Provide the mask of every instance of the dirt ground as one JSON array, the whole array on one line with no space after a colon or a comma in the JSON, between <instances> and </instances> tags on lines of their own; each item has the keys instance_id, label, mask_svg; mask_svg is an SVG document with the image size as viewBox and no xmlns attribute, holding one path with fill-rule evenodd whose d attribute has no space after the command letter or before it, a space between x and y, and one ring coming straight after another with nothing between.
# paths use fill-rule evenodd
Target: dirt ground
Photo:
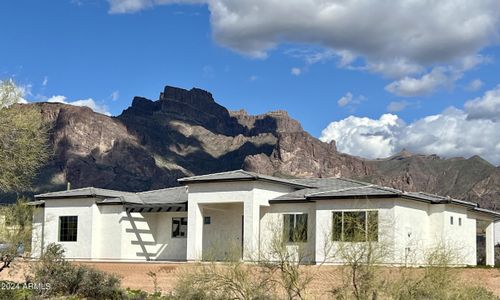
<instances>
[{"instance_id":1,"label":"dirt ground","mask_svg":"<svg viewBox=\"0 0 500 300\"><path fill-rule=\"evenodd\" d=\"M148 272L153 272L157 274L158 284L160 288L163 292L170 292L174 287L178 278L197 265L186 263L163 263L150 262L146 263L90 262L86 262L82 264L94 267L100 270L116 274L122 278L122 284L123 288L140 289L148 291L152 291L154 286L152 278L148 276ZM490 290L500 297L500 269L462 268L457 268L458 275L463 281L473 285L482 286ZM304 268L308 271L316 273L315 278L311 284L309 291L317 298L322 298L331 288L335 283L341 283L340 268L337 266L324 266L319 267L315 266L308 266ZM29 262L17 262L8 272L4 271L0 273L0 280L23 281L28 272L29 266ZM394 268L386 268L387 278L393 276L398 270Z\"/></svg>"}]
</instances>

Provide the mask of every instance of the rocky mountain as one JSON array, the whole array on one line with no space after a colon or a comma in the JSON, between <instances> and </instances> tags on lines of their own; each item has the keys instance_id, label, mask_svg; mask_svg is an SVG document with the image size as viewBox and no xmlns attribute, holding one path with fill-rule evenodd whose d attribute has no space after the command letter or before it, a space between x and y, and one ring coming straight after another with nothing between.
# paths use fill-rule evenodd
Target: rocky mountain
<instances>
[{"instance_id":1,"label":"rocky mountain","mask_svg":"<svg viewBox=\"0 0 500 300\"><path fill-rule=\"evenodd\" d=\"M186 90L167 86L156 101L135 96L130 107L117 117L110 117L96 113L87 108L54 103L31 103L40 110L50 126L50 144L54 155L41 171L35 184L37 192L61 189L69 182L75 187L91 186L131 191L147 190L176 185L176 179L180 177L242 168L253 171L280 176L307 177L324 177L341 176L359 179L410 191L425 191L480 202L483 207L500 208L500 169L479 157L443 159L433 155L427 156L414 154L404 151L392 157L381 160L369 160L337 152L335 142L324 143L305 132L299 122L293 119L284 111L277 111L259 115L250 115L243 110L229 111L215 101L210 93L200 89Z\"/></svg>"}]
</instances>

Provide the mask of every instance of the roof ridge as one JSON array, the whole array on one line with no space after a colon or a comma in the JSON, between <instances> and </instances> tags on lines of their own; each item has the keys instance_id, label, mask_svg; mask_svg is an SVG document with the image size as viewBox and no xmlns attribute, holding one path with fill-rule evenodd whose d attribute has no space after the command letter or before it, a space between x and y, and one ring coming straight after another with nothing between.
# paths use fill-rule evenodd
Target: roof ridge
<instances>
[{"instance_id":1,"label":"roof ridge","mask_svg":"<svg viewBox=\"0 0 500 300\"><path fill-rule=\"evenodd\" d=\"M366 185L368 186L351 187L343 188L335 190L330 190L319 192L307 194L305 195L306 197L321 194L335 192L340 192L353 190L357 189L361 189L373 187L373 185Z\"/></svg>"},{"instance_id":2,"label":"roof ridge","mask_svg":"<svg viewBox=\"0 0 500 300\"><path fill-rule=\"evenodd\" d=\"M161 191L177 189L181 189L182 188L187 189L187 187L185 186L179 186L175 187L163 188L159 189L146 191L133 193L131 193L137 195L151 193Z\"/></svg>"},{"instance_id":3,"label":"roof ridge","mask_svg":"<svg viewBox=\"0 0 500 300\"><path fill-rule=\"evenodd\" d=\"M367 182L352 179L348 178L340 177L332 177L330 178L334 178L344 181L354 183L362 184L366 186L373 185L375 184Z\"/></svg>"}]
</instances>

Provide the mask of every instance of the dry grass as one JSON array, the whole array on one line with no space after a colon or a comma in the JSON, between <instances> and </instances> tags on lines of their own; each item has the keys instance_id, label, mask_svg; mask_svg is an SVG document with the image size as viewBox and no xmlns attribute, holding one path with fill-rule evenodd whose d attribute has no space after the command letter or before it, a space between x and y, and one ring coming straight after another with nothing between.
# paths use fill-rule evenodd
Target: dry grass
<instances>
[{"instance_id":1,"label":"dry grass","mask_svg":"<svg viewBox=\"0 0 500 300\"><path fill-rule=\"evenodd\" d=\"M153 272L157 274L158 284L160 288L163 292L170 292L174 287L179 277L185 272L195 267L197 265L186 263L130 263L86 262L82 264L94 267L103 271L118 274L122 279L122 286L126 288L136 289L140 289L148 291L153 291L153 280L148 276L148 272ZM309 266L302 268L307 272L315 273L314 279L309 286L309 295L316 299L326 298L331 287L341 284L340 267L324 265L320 267L314 266ZM498 296L500 296L500 269L461 268L457 268L456 271L464 282L472 285L484 287L492 291ZM11 269L0 273L0 280L23 281L28 270L29 262L17 260ZM396 278L398 272L398 268L383 268L385 279ZM423 270L416 267L415 272L420 272Z\"/></svg>"}]
</instances>

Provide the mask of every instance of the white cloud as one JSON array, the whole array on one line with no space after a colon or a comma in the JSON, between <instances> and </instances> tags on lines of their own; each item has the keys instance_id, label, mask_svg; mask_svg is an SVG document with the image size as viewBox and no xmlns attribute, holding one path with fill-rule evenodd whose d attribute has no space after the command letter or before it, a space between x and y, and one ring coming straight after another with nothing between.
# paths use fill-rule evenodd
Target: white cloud
<instances>
[{"instance_id":1,"label":"white cloud","mask_svg":"<svg viewBox=\"0 0 500 300\"><path fill-rule=\"evenodd\" d=\"M498 121L500 121L500 84L494 89L486 92L483 96L472 100L465 103L464 107L469 119L488 119Z\"/></svg>"},{"instance_id":2,"label":"white cloud","mask_svg":"<svg viewBox=\"0 0 500 300\"><path fill-rule=\"evenodd\" d=\"M293 67L291 70L291 74L297 76L301 75L302 71L301 69L297 67Z\"/></svg>"},{"instance_id":3,"label":"white cloud","mask_svg":"<svg viewBox=\"0 0 500 300\"><path fill-rule=\"evenodd\" d=\"M387 157L405 148L415 153L434 154L447 157L479 155L497 165L500 163L500 111L500 86L485 93L483 97L471 100L466 102L463 110L451 107L436 115L428 116L407 125L398 115L386 114L377 119L363 118L352 116L342 120L330 123L322 132L320 139L324 141L336 140L339 151L370 158Z\"/></svg>"},{"instance_id":4,"label":"white cloud","mask_svg":"<svg viewBox=\"0 0 500 300\"><path fill-rule=\"evenodd\" d=\"M10 80L4 81L0 80L0 98L5 100L0 108L9 106L15 103L27 104L29 102L24 98L28 95L31 95L31 91L32 85L30 84L22 85L16 84L12 79L8 79Z\"/></svg>"},{"instance_id":5,"label":"white cloud","mask_svg":"<svg viewBox=\"0 0 500 300\"><path fill-rule=\"evenodd\" d=\"M410 103L407 101L391 101L387 107L387 111L392 112L398 112L406 109Z\"/></svg>"},{"instance_id":6,"label":"white cloud","mask_svg":"<svg viewBox=\"0 0 500 300\"><path fill-rule=\"evenodd\" d=\"M341 107L348 107L351 112L355 110L358 105L363 101L366 100L366 97L362 95L356 96L355 96L350 92L348 92L338 100L337 101L338 106Z\"/></svg>"},{"instance_id":7,"label":"white cloud","mask_svg":"<svg viewBox=\"0 0 500 300\"><path fill-rule=\"evenodd\" d=\"M67 97L61 95L57 95L50 97L47 101L47 102L52 103L60 103L72 105L77 106L89 107L89 108L98 113L99 113L110 116L112 114L106 109L108 108L104 105L100 105L96 103L93 99L89 98L90 99L86 99L71 101L67 101Z\"/></svg>"},{"instance_id":8,"label":"white cloud","mask_svg":"<svg viewBox=\"0 0 500 300\"><path fill-rule=\"evenodd\" d=\"M391 155L395 150L397 146L398 132L404 126L404 122L397 116L392 114L384 114L377 120L364 117L363 118L351 116L340 121L330 123L322 132L320 139L323 141L328 141L335 140L339 151L359 156L371 158L378 157L385 157Z\"/></svg>"},{"instance_id":9,"label":"white cloud","mask_svg":"<svg viewBox=\"0 0 500 300\"><path fill-rule=\"evenodd\" d=\"M353 101L353 97L352 93L348 92L347 94L340 98L337 102L337 104L341 107L343 107L347 105Z\"/></svg>"},{"instance_id":10,"label":"white cloud","mask_svg":"<svg viewBox=\"0 0 500 300\"><path fill-rule=\"evenodd\" d=\"M206 1L200 0L201 1L193 0L108 0L110 7L109 12L113 14L128 13L133 13L142 10L150 8L156 5L160 5L182 3L202 3Z\"/></svg>"},{"instance_id":11,"label":"white cloud","mask_svg":"<svg viewBox=\"0 0 500 300\"><path fill-rule=\"evenodd\" d=\"M255 75L251 75L249 78L250 81L256 81L258 78L259 77Z\"/></svg>"},{"instance_id":12,"label":"white cloud","mask_svg":"<svg viewBox=\"0 0 500 300\"><path fill-rule=\"evenodd\" d=\"M466 88L469 91L477 91L482 88L482 86L485 84L479 79L475 79L471 81L470 81Z\"/></svg>"},{"instance_id":13,"label":"white cloud","mask_svg":"<svg viewBox=\"0 0 500 300\"><path fill-rule=\"evenodd\" d=\"M411 85L420 85L422 92L413 87L411 93L431 93L434 89L443 87L442 83L434 83L435 79L403 77L429 72L429 68L446 67L466 58L474 58L483 48L498 43L500 36L500 2L496 0L473 1L467 0L452 0L430 1L424 0L402 1L379 1L375 6L372 0L341 1L337 0L186 0L108 0L110 7L110 13L132 13L158 5L203 3L208 6L213 37L219 44L243 54L258 58L266 58L269 51L284 43L300 45L317 49L304 57L306 65L335 58L339 60L337 66L361 70L366 70L404 81L393 84L402 86L401 93L405 93L404 86ZM362 64L352 66L353 61L358 61Z\"/></svg>"},{"instance_id":14,"label":"white cloud","mask_svg":"<svg viewBox=\"0 0 500 300\"><path fill-rule=\"evenodd\" d=\"M474 54L482 48L493 43L498 36L498 27L500 15L500 3L496 0L473 1L465 0L445 0L429 2L424 0L406 1L383 1L374 6L372 0L345 1L331 0L291 0L287 1L271 0L142 0L109 0L111 13L129 13L149 8L155 5L178 3L207 3L211 14L211 23L215 39L223 45L243 53L255 56L265 56L268 50L283 42L292 42L318 45L329 49L342 50L367 58L371 62L390 62L395 58L422 65L428 65Z\"/></svg>"},{"instance_id":15,"label":"white cloud","mask_svg":"<svg viewBox=\"0 0 500 300\"><path fill-rule=\"evenodd\" d=\"M49 77L45 76L42 82L42 86L47 86L48 82L48 78Z\"/></svg>"},{"instance_id":16,"label":"white cloud","mask_svg":"<svg viewBox=\"0 0 500 300\"><path fill-rule=\"evenodd\" d=\"M114 101L118 100L120 96L120 94L118 90L114 91L113 91L111 95L111 100Z\"/></svg>"},{"instance_id":17,"label":"white cloud","mask_svg":"<svg viewBox=\"0 0 500 300\"><path fill-rule=\"evenodd\" d=\"M397 81L395 81L386 86L385 89L390 92L399 96L408 97L420 96L432 93L436 88L444 86L451 85L452 80L446 73L445 69L437 67L439 68L434 68L431 72L426 74L419 78L405 77Z\"/></svg>"}]
</instances>

